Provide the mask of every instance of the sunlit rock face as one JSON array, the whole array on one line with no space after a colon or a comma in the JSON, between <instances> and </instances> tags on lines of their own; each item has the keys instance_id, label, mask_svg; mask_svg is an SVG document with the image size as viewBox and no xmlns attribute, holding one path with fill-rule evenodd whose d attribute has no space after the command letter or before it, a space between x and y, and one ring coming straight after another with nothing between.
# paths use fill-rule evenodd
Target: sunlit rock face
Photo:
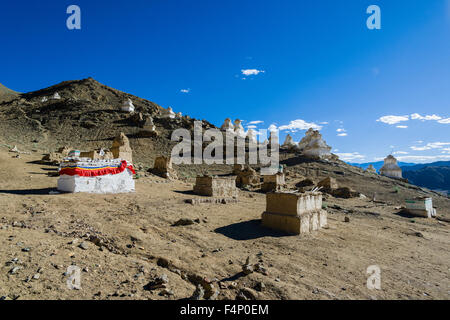
<instances>
[{"instance_id":1,"label":"sunlit rock face","mask_svg":"<svg viewBox=\"0 0 450 320\"><path fill-rule=\"evenodd\" d=\"M223 131L227 131L234 132L234 125L232 123L230 118L226 118L224 122L222 126L221 125L221 130Z\"/></svg>"},{"instance_id":2,"label":"sunlit rock face","mask_svg":"<svg viewBox=\"0 0 450 320\"><path fill-rule=\"evenodd\" d=\"M323 158L331 156L331 147L327 145L319 131L314 129L310 128L306 133L305 137L300 141L298 146L304 156L313 157Z\"/></svg>"},{"instance_id":3,"label":"sunlit rock face","mask_svg":"<svg viewBox=\"0 0 450 320\"><path fill-rule=\"evenodd\" d=\"M121 110L125 112L130 112L130 113L135 111L135 108L132 101L130 100L132 99L127 99L122 105Z\"/></svg>"},{"instance_id":4,"label":"sunlit rock face","mask_svg":"<svg viewBox=\"0 0 450 320\"><path fill-rule=\"evenodd\" d=\"M390 155L384 159L384 164L382 168L380 170L380 174L388 177L397 178L402 178L402 169L398 166L397 161L397 160L394 156Z\"/></svg>"}]
</instances>

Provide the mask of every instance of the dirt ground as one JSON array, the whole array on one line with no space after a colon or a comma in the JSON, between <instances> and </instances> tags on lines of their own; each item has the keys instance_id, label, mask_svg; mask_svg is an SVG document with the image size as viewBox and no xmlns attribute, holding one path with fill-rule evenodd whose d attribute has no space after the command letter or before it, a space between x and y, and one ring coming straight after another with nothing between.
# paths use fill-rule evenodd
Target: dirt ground
<instances>
[{"instance_id":1,"label":"dirt ground","mask_svg":"<svg viewBox=\"0 0 450 320\"><path fill-rule=\"evenodd\" d=\"M0 295L7 299L180 299L192 297L199 278L204 278L219 291L218 299L235 299L244 288L258 299L450 299L450 236L448 223L434 219L412 218L398 215L398 204L371 201L371 197L348 199L326 198L329 227L307 236L290 236L260 227L261 215L265 208L265 194L240 190L239 203L193 205L185 203L185 199L197 197L189 193L193 187L192 183L180 181L169 181L150 175L136 180L136 192L132 194L110 195L75 194L52 194L56 187L57 177L46 176L56 168L32 163L43 156L36 153L22 154L17 158L5 148L0 148ZM372 264L381 268L381 290L369 290L366 285L369 275L365 272ZM80 290L72 290L67 287L67 268L72 265L82 268ZM241 273L243 264L248 256L251 263L261 263L267 270L266 274L255 272L248 275ZM148 290L145 286L156 277L167 274L167 289ZM437 213L448 217L449 200L440 200ZM181 218L199 219L193 225L171 226ZM86 243L85 250L79 246Z\"/></svg>"}]
</instances>

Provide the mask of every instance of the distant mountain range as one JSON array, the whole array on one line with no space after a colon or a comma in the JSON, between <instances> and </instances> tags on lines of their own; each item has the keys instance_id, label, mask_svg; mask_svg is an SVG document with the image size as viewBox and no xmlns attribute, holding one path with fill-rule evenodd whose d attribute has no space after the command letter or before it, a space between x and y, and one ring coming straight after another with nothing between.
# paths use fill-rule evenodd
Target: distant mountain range
<instances>
[{"instance_id":1,"label":"distant mountain range","mask_svg":"<svg viewBox=\"0 0 450 320\"><path fill-rule=\"evenodd\" d=\"M450 194L450 161L440 161L426 164L416 164L412 163L398 162L403 171L403 177L409 180L410 183L433 190L447 192L445 193ZM366 169L371 163L378 172L385 162L380 161L379 162L363 163L362 164L352 163L348 164Z\"/></svg>"}]
</instances>

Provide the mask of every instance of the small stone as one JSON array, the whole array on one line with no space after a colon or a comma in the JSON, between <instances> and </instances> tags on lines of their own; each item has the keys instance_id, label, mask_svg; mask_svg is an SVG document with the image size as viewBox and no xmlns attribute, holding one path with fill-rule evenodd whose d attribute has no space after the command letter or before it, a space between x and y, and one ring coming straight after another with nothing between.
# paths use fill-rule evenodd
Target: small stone
<instances>
[{"instance_id":1,"label":"small stone","mask_svg":"<svg viewBox=\"0 0 450 320\"><path fill-rule=\"evenodd\" d=\"M345 217L344 220L344 222L349 223L350 222L350 218L349 217Z\"/></svg>"},{"instance_id":2,"label":"small stone","mask_svg":"<svg viewBox=\"0 0 450 320\"><path fill-rule=\"evenodd\" d=\"M247 257L245 264L242 267L243 273L247 275L248 275L254 272L254 268L250 263L250 257Z\"/></svg>"},{"instance_id":3,"label":"small stone","mask_svg":"<svg viewBox=\"0 0 450 320\"><path fill-rule=\"evenodd\" d=\"M196 289L190 299L193 300L199 300L203 299L205 293L203 287L201 285L197 285Z\"/></svg>"},{"instance_id":4,"label":"small stone","mask_svg":"<svg viewBox=\"0 0 450 320\"><path fill-rule=\"evenodd\" d=\"M255 287L256 290L260 292L264 291L266 286L265 285L263 282L258 282Z\"/></svg>"},{"instance_id":5,"label":"small stone","mask_svg":"<svg viewBox=\"0 0 450 320\"><path fill-rule=\"evenodd\" d=\"M28 247L24 248L22 248L22 252L30 252L31 249Z\"/></svg>"},{"instance_id":6,"label":"small stone","mask_svg":"<svg viewBox=\"0 0 450 320\"><path fill-rule=\"evenodd\" d=\"M15 266L17 267L13 267L9 272L11 274L15 274L22 268Z\"/></svg>"},{"instance_id":7,"label":"small stone","mask_svg":"<svg viewBox=\"0 0 450 320\"><path fill-rule=\"evenodd\" d=\"M80 243L79 248L83 249L84 250L88 250L89 248L89 244L87 242L83 241L84 242Z\"/></svg>"},{"instance_id":8,"label":"small stone","mask_svg":"<svg viewBox=\"0 0 450 320\"><path fill-rule=\"evenodd\" d=\"M185 218L181 218L183 219L180 219L171 225L174 226L185 226L192 225L196 222L194 220Z\"/></svg>"},{"instance_id":9,"label":"small stone","mask_svg":"<svg viewBox=\"0 0 450 320\"><path fill-rule=\"evenodd\" d=\"M34 274L32 278L34 279L32 280L38 280L40 278L40 274L39 273L35 273L37 274Z\"/></svg>"}]
</instances>

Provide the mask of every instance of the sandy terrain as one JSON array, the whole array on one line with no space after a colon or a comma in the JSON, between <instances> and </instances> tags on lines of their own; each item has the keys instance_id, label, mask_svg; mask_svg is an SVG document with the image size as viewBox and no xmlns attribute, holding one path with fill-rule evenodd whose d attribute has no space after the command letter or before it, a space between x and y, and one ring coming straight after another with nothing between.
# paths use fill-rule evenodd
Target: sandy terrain
<instances>
[{"instance_id":1,"label":"sandy terrain","mask_svg":"<svg viewBox=\"0 0 450 320\"><path fill-rule=\"evenodd\" d=\"M55 190L57 178L46 175L56 167L30 163L41 158L41 154L22 155L17 159L2 146L0 153L0 296L12 299L180 299L191 297L200 278L206 277L220 292L217 299L235 299L242 288L247 288L257 299L450 299L450 236L448 223L432 219L410 218L396 214L398 204L372 202L371 198L339 199L327 197L329 228L306 236L290 236L262 228L259 220L265 208L265 194L241 191L238 204L211 204L193 205L184 203L185 199L196 197L190 194L193 184L180 181L169 182L151 175L136 180L136 193L119 195L48 194ZM70 264L82 268L80 291L67 289L65 272ZM378 265L381 269L381 290L369 290L366 286L367 277L366 270L369 265ZM256 272L249 275L242 274L242 265L249 256L252 263L262 262L267 271L266 275ZM146 290L145 286L154 278L166 274L169 281L166 289ZM448 200L439 199L438 213L448 217ZM195 224L184 226L171 226L181 218L199 219ZM87 245L86 250L79 247L84 241ZM261 281L266 287L259 291ZM344 222L344 217L350 217L350 222Z\"/></svg>"}]
</instances>

